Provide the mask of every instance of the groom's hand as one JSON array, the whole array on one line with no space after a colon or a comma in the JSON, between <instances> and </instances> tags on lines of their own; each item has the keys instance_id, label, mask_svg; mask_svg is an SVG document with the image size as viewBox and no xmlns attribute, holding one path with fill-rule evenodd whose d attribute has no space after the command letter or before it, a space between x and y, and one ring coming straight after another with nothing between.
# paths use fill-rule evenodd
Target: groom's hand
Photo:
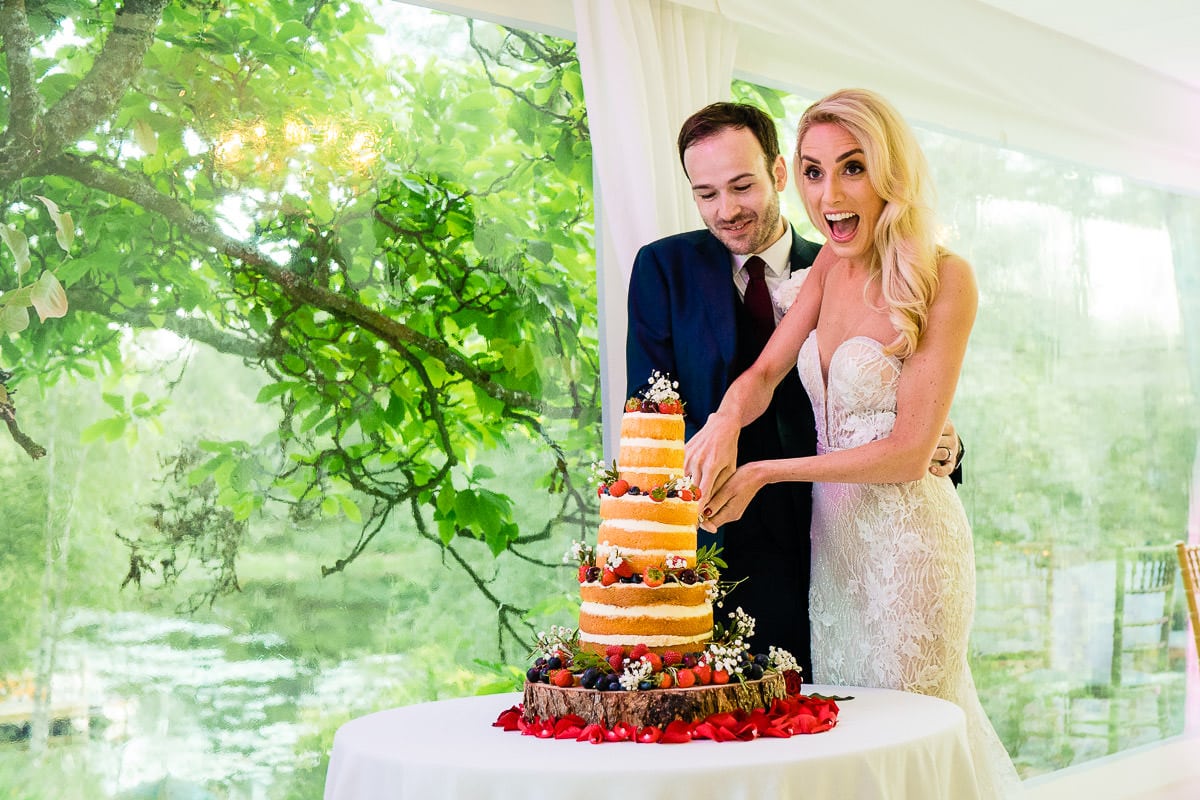
<instances>
[{"instance_id":1,"label":"groom's hand","mask_svg":"<svg viewBox=\"0 0 1200 800\"><path fill-rule=\"evenodd\" d=\"M948 419L935 448L929 469L931 473L939 477L945 477L950 475L956 467L961 453L961 444L952 421Z\"/></svg>"},{"instance_id":2,"label":"groom's hand","mask_svg":"<svg viewBox=\"0 0 1200 800\"><path fill-rule=\"evenodd\" d=\"M740 427L733 420L715 413L710 415L703 428L690 439L685 448L685 472L700 489L702 510L708 507L708 500L736 471L737 444Z\"/></svg>"}]
</instances>

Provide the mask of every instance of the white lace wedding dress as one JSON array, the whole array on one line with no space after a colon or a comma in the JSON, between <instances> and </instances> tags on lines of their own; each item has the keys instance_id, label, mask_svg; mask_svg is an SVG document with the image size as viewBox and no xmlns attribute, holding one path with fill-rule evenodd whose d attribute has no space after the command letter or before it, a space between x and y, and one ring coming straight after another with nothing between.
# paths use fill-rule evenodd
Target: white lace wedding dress
<instances>
[{"instance_id":1,"label":"white lace wedding dress","mask_svg":"<svg viewBox=\"0 0 1200 800\"><path fill-rule=\"evenodd\" d=\"M968 638L974 610L975 578L972 536L963 507L950 480L930 475L911 483L877 484L814 483L810 601L813 677L815 683L896 689L940 697L956 703L966 712L969 738L982 799L1020 796L1020 779L980 705L967 660ZM864 336L845 340L832 356L827 382L823 377L815 330L803 345L798 360L799 374L813 404L820 453L849 448L888 436L895 419L897 387L903 362L884 354L880 343Z\"/></svg>"}]
</instances>

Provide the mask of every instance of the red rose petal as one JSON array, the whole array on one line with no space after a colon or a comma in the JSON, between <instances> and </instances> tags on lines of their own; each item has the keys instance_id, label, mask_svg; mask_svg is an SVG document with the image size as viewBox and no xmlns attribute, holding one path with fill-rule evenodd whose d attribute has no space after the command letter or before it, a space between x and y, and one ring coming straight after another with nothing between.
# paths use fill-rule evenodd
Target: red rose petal
<instances>
[{"instance_id":1,"label":"red rose petal","mask_svg":"<svg viewBox=\"0 0 1200 800\"><path fill-rule=\"evenodd\" d=\"M655 743L659 741L662 736L662 730L655 726L646 726L638 730L636 737L636 741L640 743Z\"/></svg>"},{"instance_id":2,"label":"red rose petal","mask_svg":"<svg viewBox=\"0 0 1200 800\"><path fill-rule=\"evenodd\" d=\"M593 723L583 729L577 738L577 741L586 741L593 744L600 744L606 741L607 730L603 726L597 723Z\"/></svg>"},{"instance_id":3,"label":"red rose petal","mask_svg":"<svg viewBox=\"0 0 1200 800\"><path fill-rule=\"evenodd\" d=\"M506 731L513 731L518 729L522 713L522 707L519 705L515 705L501 713L493 724L493 727L500 727Z\"/></svg>"},{"instance_id":4,"label":"red rose petal","mask_svg":"<svg viewBox=\"0 0 1200 800\"><path fill-rule=\"evenodd\" d=\"M637 732L635 728L627 723L619 722L610 729L606 737L608 741L627 741L631 740L635 737Z\"/></svg>"},{"instance_id":5,"label":"red rose petal","mask_svg":"<svg viewBox=\"0 0 1200 800\"><path fill-rule=\"evenodd\" d=\"M684 743L689 741L693 738L692 725L681 720L673 720L667 727L663 733L659 743L670 744Z\"/></svg>"},{"instance_id":6,"label":"red rose petal","mask_svg":"<svg viewBox=\"0 0 1200 800\"><path fill-rule=\"evenodd\" d=\"M740 741L751 741L758 737L758 731L755 725L749 722L743 722L730 730L731 734Z\"/></svg>"},{"instance_id":7,"label":"red rose petal","mask_svg":"<svg viewBox=\"0 0 1200 800\"><path fill-rule=\"evenodd\" d=\"M560 719L554 726L554 738L559 739L575 739L583 730L582 720L580 718L567 715Z\"/></svg>"},{"instance_id":8,"label":"red rose petal","mask_svg":"<svg viewBox=\"0 0 1200 800\"><path fill-rule=\"evenodd\" d=\"M725 712L711 715L704 720L720 727L729 727L736 724L738 720L732 713Z\"/></svg>"},{"instance_id":9,"label":"red rose petal","mask_svg":"<svg viewBox=\"0 0 1200 800\"><path fill-rule=\"evenodd\" d=\"M708 739L714 741L747 741L759 737L786 738L794 735L820 733L836 727L840 709L834 700L796 695L774 700L769 710L761 709L715 714L697 724L674 720L664 730L652 725L638 729L622 721L609 729L598 723L588 724L575 714L557 718L525 720L521 704L502 711L492 726L542 738L574 739L595 744L604 742L627 741L669 743L683 743L696 739Z\"/></svg>"}]
</instances>

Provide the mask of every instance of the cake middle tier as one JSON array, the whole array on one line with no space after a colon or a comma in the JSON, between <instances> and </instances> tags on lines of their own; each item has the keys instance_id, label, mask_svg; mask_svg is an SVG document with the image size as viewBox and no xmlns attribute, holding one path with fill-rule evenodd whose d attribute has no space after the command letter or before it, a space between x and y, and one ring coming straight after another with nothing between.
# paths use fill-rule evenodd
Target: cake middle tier
<instances>
[{"instance_id":1,"label":"cake middle tier","mask_svg":"<svg viewBox=\"0 0 1200 800\"><path fill-rule=\"evenodd\" d=\"M581 604L579 622L581 643L599 653L610 645L632 646L641 643L653 649L678 649L682 651L701 649L711 638L713 627L713 612L710 596L711 582L702 582L690 585L674 584L650 587L643 584L581 585Z\"/></svg>"},{"instance_id":2,"label":"cake middle tier","mask_svg":"<svg viewBox=\"0 0 1200 800\"><path fill-rule=\"evenodd\" d=\"M616 548L620 555L628 559L639 572L650 566L661 566L668 555L683 557L690 568L696 566L697 526L700 503L671 498L658 502L645 495L625 495L620 497L602 496L600 503L600 524L597 537L598 555L605 559L610 548Z\"/></svg>"}]
</instances>

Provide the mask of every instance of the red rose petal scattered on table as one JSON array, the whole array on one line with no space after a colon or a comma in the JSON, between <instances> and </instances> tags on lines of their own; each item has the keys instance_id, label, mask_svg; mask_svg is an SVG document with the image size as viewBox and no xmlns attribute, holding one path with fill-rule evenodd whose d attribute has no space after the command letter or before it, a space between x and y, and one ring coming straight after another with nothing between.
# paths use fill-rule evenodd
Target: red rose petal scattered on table
<instances>
[{"instance_id":1,"label":"red rose petal scattered on table","mask_svg":"<svg viewBox=\"0 0 1200 800\"><path fill-rule=\"evenodd\" d=\"M593 723L584 728L577 738L577 741L586 741L596 745L605 742L607 738L607 731L604 726L597 723Z\"/></svg>"},{"instance_id":2,"label":"red rose petal scattered on table","mask_svg":"<svg viewBox=\"0 0 1200 800\"><path fill-rule=\"evenodd\" d=\"M637 733L636 728L626 723L619 722L608 731L607 741L630 741L634 739Z\"/></svg>"},{"instance_id":3,"label":"red rose petal scattered on table","mask_svg":"<svg viewBox=\"0 0 1200 800\"><path fill-rule=\"evenodd\" d=\"M680 720L673 720L666 728L663 733L660 743L670 744L685 743L692 740L692 728L691 724Z\"/></svg>"},{"instance_id":4,"label":"red rose petal scattered on table","mask_svg":"<svg viewBox=\"0 0 1200 800\"><path fill-rule=\"evenodd\" d=\"M724 712L711 715L704 720L721 727L729 727L737 723L737 719L731 712Z\"/></svg>"},{"instance_id":5,"label":"red rose petal scattered on table","mask_svg":"<svg viewBox=\"0 0 1200 800\"><path fill-rule=\"evenodd\" d=\"M647 726L640 729L637 734L636 741L640 743L656 743L662 738L662 730L655 726Z\"/></svg>"},{"instance_id":6,"label":"red rose petal scattered on table","mask_svg":"<svg viewBox=\"0 0 1200 800\"><path fill-rule=\"evenodd\" d=\"M749 719L732 728L731 731L737 739L745 741L751 741L758 737L760 732L758 727Z\"/></svg>"},{"instance_id":7,"label":"red rose petal scattered on table","mask_svg":"<svg viewBox=\"0 0 1200 800\"><path fill-rule=\"evenodd\" d=\"M585 725L584 720L578 716L568 715L559 719L554 725L554 738L559 739L574 739L578 737L582 731Z\"/></svg>"},{"instance_id":8,"label":"red rose petal scattered on table","mask_svg":"<svg viewBox=\"0 0 1200 800\"><path fill-rule=\"evenodd\" d=\"M839 710L837 703L833 699L798 695L774 700L770 709L757 709L751 712L725 713L715 714L700 722L672 721L664 730L650 725L639 730L626 723L617 723L611 729L597 723L589 724L575 714L558 718L524 720L522 704L502 711L493 726L541 738L573 739L597 744L602 742L625 741L668 743L683 743L696 739L708 739L714 741L749 741L759 737L786 738L796 735L822 733L837 725Z\"/></svg>"},{"instance_id":9,"label":"red rose petal scattered on table","mask_svg":"<svg viewBox=\"0 0 1200 800\"><path fill-rule=\"evenodd\" d=\"M506 731L513 731L518 730L522 712L521 707L515 705L500 714L493 726L500 727Z\"/></svg>"}]
</instances>

